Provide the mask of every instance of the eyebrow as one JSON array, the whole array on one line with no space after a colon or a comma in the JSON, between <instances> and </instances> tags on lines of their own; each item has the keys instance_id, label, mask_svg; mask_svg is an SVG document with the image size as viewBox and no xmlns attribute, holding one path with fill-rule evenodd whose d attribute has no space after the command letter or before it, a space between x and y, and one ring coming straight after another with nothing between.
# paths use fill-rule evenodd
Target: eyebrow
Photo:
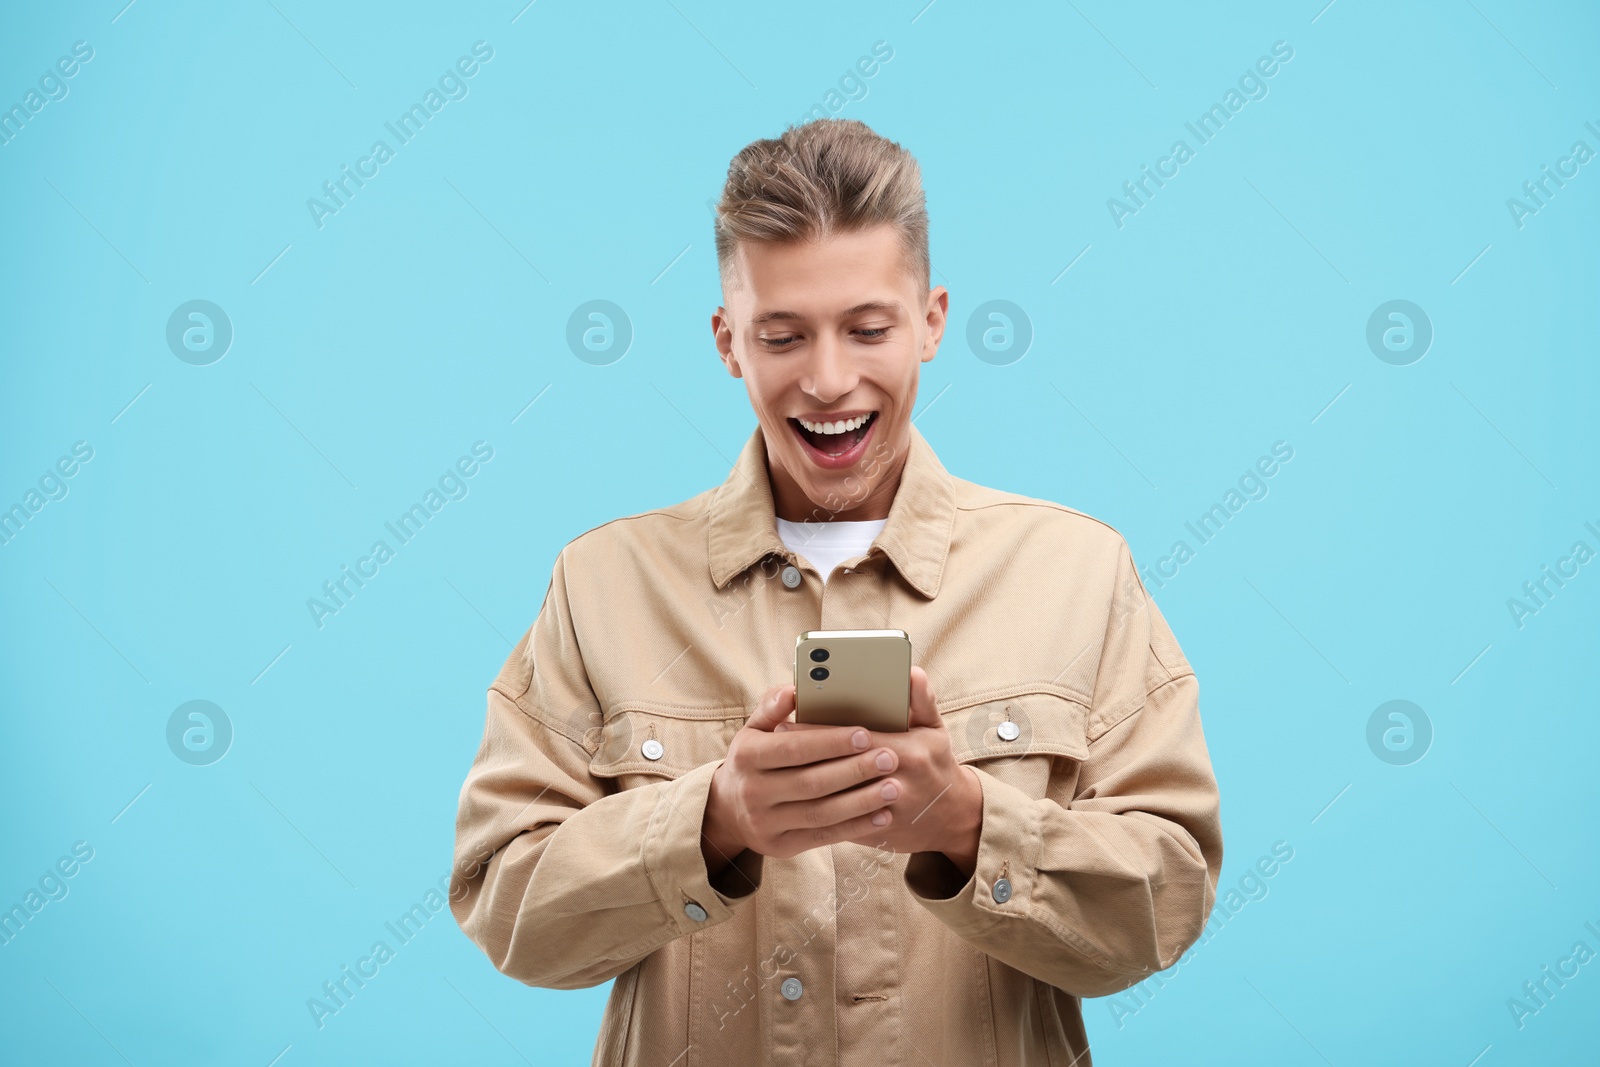
<instances>
[{"instance_id":1,"label":"eyebrow","mask_svg":"<svg viewBox=\"0 0 1600 1067\"><path fill-rule=\"evenodd\" d=\"M841 317L850 317L867 311L882 311L902 313L904 308L899 302L867 301L853 306L845 310ZM752 319L752 325L760 325L768 322L788 320L801 320L805 317L796 312L783 310L772 310L756 316Z\"/></svg>"}]
</instances>

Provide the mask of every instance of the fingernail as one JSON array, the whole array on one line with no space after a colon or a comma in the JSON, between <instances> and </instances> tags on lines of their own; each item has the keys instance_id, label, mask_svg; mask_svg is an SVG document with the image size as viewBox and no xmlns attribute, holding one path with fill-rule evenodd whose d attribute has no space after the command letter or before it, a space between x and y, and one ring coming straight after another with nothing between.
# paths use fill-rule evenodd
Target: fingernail
<instances>
[{"instance_id":1,"label":"fingernail","mask_svg":"<svg viewBox=\"0 0 1600 1067\"><path fill-rule=\"evenodd\" d=\"M866 731L862 730L857 730L852 735L852 743L855 748L859 750L867 748L870 743L870 738Z\"/></svg>"},{"instance_id":2,"label":"fingernail","mask_svg":"<svg viewBox=\"0 0 1600 1067\"><path fill-rule=\"evenodd\" d=\"M888 823L889 819L889 815L885 812L879 811L871 817L872 824L880 827Z\"/></svg>"},{"instance_id":3,"label":"fingernail","mask_svg":"<svg viewBox=\"0 0 1600 1067\"><path fill-rule=\"evenodd\" d=\"M788 723L779 723L774 726L774 732L777 733L786 732L788 728Z\"/></svg>"},{"instance_id":4,"label":"fingernail","mask_svg":"<svg viewBox=\"0 0 1600 1067\"><path fill-rule=\"evenodd\" d=\"M892 800L898 797L899 791L897 784L891 781L883 784L880 791L882 797L886 800Z\"/></svg>"},{"instance_id":5,"label":"fingernail","mask_svg":"<svg viewBox=\"0 0 1600 1067\"><path fill-rule=\"evenodd\" d=\"M892 752L886 749L878 754L876 758L876 764L879 769L886 771L893 769L894 763L894 757Z\"/></svg>"}]
</instances>

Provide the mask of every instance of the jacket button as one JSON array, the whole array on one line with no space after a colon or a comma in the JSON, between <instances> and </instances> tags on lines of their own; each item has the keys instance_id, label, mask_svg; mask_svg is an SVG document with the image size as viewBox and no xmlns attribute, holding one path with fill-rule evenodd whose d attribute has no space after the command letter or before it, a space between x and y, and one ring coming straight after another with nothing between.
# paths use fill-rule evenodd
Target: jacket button
<instances>
[{"instance_id":1,"label":"jacket button","mask_svg":"<svg viewBox=\"0 0 1600 1067\"><path fill-rule=\"evenodd\" d=\"M654 738L648 738L643 743L641 747L642 754L648 759L653 761L658 760L664 755L664 747L658 739Z\"/></svg>"},{"instance_id":2,"label":"jacket button","mask_svg":"<svg viewBox=\"0 0 1600 1067\"><path fill-rule=\"evenodd\" d=\"M1010 899L1012 890L1011 884L1007 878L1001 877L994 882L992 891L993 899L998 903L1005 903Z\"/></svg>"},{"instance_id":3,"label":"jacket button","mask_svg":"<svg viewBox=\"0 0 1600 1067\"><path fill-rule=\"evenodd\" d=\"M800 571L793 565L786 565L781 572L781 579L783 583L787 588L792 589L797 588L802 582L802 576Z\"/></svg>"},{"instance_id":4,"label":"jacket button","mask_svg":"<svg viewBox=\"0 0 1600 1067\"><path fill-rule=\"evenodd\" d=\"M685 904L685 911L686 915L696 922L703 922L707 920L708 914L699 904L691 901Z\"/></svg>"},{"instance_id":5,"label":"jacket button","mask_svg":"<svg viewBox=\"0 0 1600 1067\"><path fill-rule=\"evenodd\" d=\"M1015 721L1007 720L998 725L997 730L998 736L1003 740L1008 742L1016 740L1020 735L1020 727Z\"/></svg>"},{"instance_id":6,"label":"jacket button","mask_svg":"<svg viewBox=\"0 0 1600 1067\"><path fill-rule=\"evenodd\" d=\"M803 991L802 982L797 978L791 977L784 980L780 986L780 993L786 1000L795 1001L801 998Z\"/></svg>"}]
</instances>

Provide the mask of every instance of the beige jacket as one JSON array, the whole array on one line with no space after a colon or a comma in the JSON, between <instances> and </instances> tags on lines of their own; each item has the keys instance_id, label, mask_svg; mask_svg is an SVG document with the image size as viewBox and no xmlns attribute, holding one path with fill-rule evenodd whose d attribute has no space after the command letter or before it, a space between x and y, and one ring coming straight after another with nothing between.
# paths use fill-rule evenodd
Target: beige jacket
<instances>
[{"instance_id":1,"label":"beige jacket","mask_svg":"<svg viewBox=\"0 0 1600 1067\"><path fill-rule=\"evenodd\" d=\"M1079 998L1111 995L1172 964L1200 935L1213 903L1223 857L1218 790L1201 728L1197 680L1114 528L1064 506L984 487L949 475L916 428L887 524L867 555L841 564L828 583L778 538L761 429L756 428L725 484L674 506L614 520L578 536L559 553L541 610L489 689L484 738L460 795L451 908L460 925L500 971L532 986L571 990L614 980L593 1061L597 1065L1089 1066ZM976 874L965 881L941 853L895 854L851 843L813 849L787 860L744 853L710 881L699 841L709 782L735 733L766 688L792 678L795 637L806 629L903 628L929 678L958 759L979 772L984 809Z\"/></svg>"}]
</instances>

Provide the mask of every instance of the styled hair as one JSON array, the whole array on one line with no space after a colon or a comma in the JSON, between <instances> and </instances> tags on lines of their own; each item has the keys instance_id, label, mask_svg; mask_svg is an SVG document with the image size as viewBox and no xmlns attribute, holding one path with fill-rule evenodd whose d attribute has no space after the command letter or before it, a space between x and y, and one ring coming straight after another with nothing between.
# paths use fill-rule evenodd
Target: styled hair
<instances>
[{"instance_id":1,"label":"styled hair","mask_svg":"<svg viewBox=\"0 0 1600 1067\"><path fill-rule=\"evenodd\" d=\"M788 127L778 138L754 140L733 158L716 212L714 227L719 272L726 290L732 277L739 242L776 243L821 239L838 232L852 232L889 222L899 232L908 273L927 291L931 283L927 212L919 165L907 150L855 119L824 118Z\"/></svg>"}]
</instances>

